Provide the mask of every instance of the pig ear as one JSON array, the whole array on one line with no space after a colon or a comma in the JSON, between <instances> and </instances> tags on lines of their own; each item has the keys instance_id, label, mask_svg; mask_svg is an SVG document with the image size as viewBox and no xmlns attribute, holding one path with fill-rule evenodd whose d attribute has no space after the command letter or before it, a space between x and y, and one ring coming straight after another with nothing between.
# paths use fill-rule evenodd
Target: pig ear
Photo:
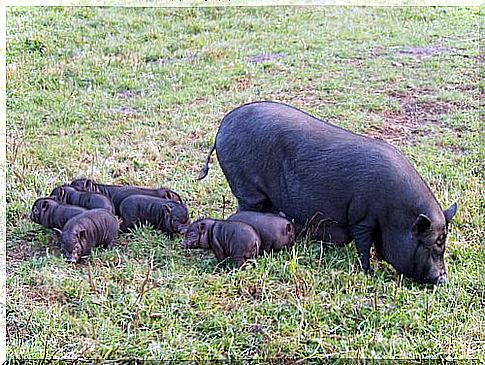
<instances>
[{"instance_id":1,"label":"pig ear","mask_svg":"<svg viewBox=\"0 0 485 365\"><path fill-rule=\"evenodd\" d=\"M412 231L415 236L417 236L421 235L427 231L431 228L431 220L424 214L420 214L416 220L412 228Z\"/></svg>"},{"instance_id":2,"label":"pig ear","mask_svg":"<svg viewBox=\"0 0 485 365\"><path fill-rule=\"evenodd\" d=\"M82 230L80 230L77 235L79 239L83 241L86 240L86 230L84 229Z\"/></svg>"},{"instance_id":3,"label":"pig ear","mask_svg":"<svg viewBox=\"0 0 485 365\"><path fill-rule=\"evenodd\" d=\"M59 236L62 235L62 230L61 230L57 228L53 228L53 229Z\"/></svg>"},{"instance_id":4,"label":"pig ear","mask_svg":"<svg viewBox=\"0 0 485 365\"><path fill-rule=\"evenodd\" d=\"M46 211L47 210L49 205L47 200L43 200L45 201L42 201L41 205L41 209L42 211Z\"/></svg>"},{"instance_id":5,"label":"pig ear","mask_svg":"<svg viewBox=\"0 0 485 365\"><path fill-rule=\"evenodd\" d=\"M87 179L84 181L83 188L86 191L92 191L93 189L93 181L91 179Z\"/></svg>"},{"instance_id":6,"label":"pig ear","mask_svg":"<svg viewBox=\"0 0 485 365\"><path fill-rule=\"evenodd\" d=\"M198 227L199 231L201 231L205 230L206 224L205 222L199 222Z\"/></svg>"},{"instance_id":7,"label":"pig ear","mask_svg":"<svg viewBox=\"0 0 485 365\"><path fill-rule=\"evenodd\" d=\"M457 203L455 202L447 209L443 212L446 220L447 225L449 223L455 215L457 211Z\"/></svg>"},{"instance_id":8,"label":"pig ear","mask_svg":"<svg viewBox=\"0 0 485 365\"><path fill-rule=\"evenodd\" d=\"M287 233L291 233L293 230L292 224L290 223L288 223L286 227Z\"/></svg>"},{"instance_id":9,"label":"pig ear","mask_svg":"<svg viewBox=\"0 0 485 365\"><path fill-rule=\"evenodd\" d=\"M167 190L164 195L166 199L170 200L175 200L174 197L175 199L175 195L172 192Z\"/></svg>"}]
</instances>

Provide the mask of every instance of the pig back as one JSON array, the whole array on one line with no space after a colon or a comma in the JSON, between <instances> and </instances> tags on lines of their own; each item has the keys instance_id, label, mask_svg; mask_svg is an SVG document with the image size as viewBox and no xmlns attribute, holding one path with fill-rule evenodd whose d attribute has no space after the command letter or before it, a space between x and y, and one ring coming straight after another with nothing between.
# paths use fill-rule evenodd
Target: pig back
<instances>
[{"instance_id":1,"label":"pig back","mask_svg":"<svg viewBox=\"0 0 485 365\"><path fill-rule=\"evenodd\" d=\"M390 198L396 206L407 202L395 200L429 200L432 195L415 170L399 152L387 143L361 136L320 120L306 113L286 105L272 102L258 102L235 109L224 118L216 137L216 149L219 162L233 193L244 210L267 211L282 211L302 228L318 213L331 223L343 241L350 239L345 227L354 224L370 214L376 219L382 218L387 214Z\"/></svg>"},{"instance_id":2,"label":"pig back","mask_svg":"<svg viewBox=\"0 0 485 365\"><path fill-rule=\"evenodd\" d=\"M212 229L212 241L216 240L223 243L224 251L226 255L234 258L239 257L253 258L258 254L261 243L261 238L255 229L250 225L243 222L233 221L216 221Z\"/></svg>"},{"instance_id":3,"label":"pig back","mask_svg":"<svg viewBox=\"0 0 485 365\"><path fill-rule=\"evenodd\" d=\"M153 189L140 187L128 186L105 186L103 190L111 199L113 203L116 213L120 215L120 206L124 199L134 195L139 195L155 197L162 199L166 199L178 202L181 202L180 196L176 193L168 189L163 188ZM170 196L170 199L166 198Z\"/></svg>"},{"instance_id":4,"label":"pig back","mask_svg":"<svg viewBox=\"0 0 485 365\"><path fill-rule=\"evenodd\" d=\"M66 223L72 218L87 211L85 208L79 206L68 204L59 204L53 213L54 213L51 218L51 222L52 228L57 228L62 230Z\"/></svg>"},{"instance_id":5,"label":"pig back","mask_svg":"<svg viewBox=\"0 0 485 365\"><path fill-rule=\"evenodd\" d=\"M261 242L260 251L282 250L285 247L289 247L293 245L295 237L295 227L290 221L276 214L245 211L241 211L229 216L228 221L236 221L246 223L253 227L260 236Z\"/></svg>"},{"instance_id":6,"label":"pig back","mask_svg":"<svg viewBox=\"0 0 485 365\"><path fill-rule=\"evenodd\" d=\"M117 235L119 228L119 224L117 218L111 213L104 209L92 209L75 216L66 222L63 232L72 232L76 230L85 229L88 242L91 245L97 245L110 243Z\"/></svg>"}]
</instances>

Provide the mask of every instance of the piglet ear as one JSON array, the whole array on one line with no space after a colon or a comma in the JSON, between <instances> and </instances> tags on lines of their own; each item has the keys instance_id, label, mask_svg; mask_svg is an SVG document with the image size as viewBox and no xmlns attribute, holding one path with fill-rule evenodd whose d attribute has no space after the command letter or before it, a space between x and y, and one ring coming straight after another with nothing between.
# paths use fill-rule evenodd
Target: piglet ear
<instances>
[{"instance_id":1,"label":"piglet ear","mask_svg":"<svg viewBox=\"0 0 485 365\"><path fill-rule=\"evenodd\" d=\"M291 223L288 223L286 227L286 229L287 233L291 233L293 231L293 227Z\"/></svg>"},{"instance_id":2,"label":"piglet ear","mask_svg":"<svg viewBox=\"0 0 485 365\"><path fill-rule=\"evenodd\" d=\"M198 225L198 230L200 231L204 231L206 227L206 223L204 222L199 222Z\"/></svg>"},{"instance_id":3,"label":"piglet ear","mask_svg":"<svg viewBox=\"0 0 485 365\"><path fill-rule=\"evenodd\" d=\"M169 205L164 205L165 209L169 215L170 213L171 215L172 209L173 208Z\"/></svg>"},{"instance_id":4,"label":"piglet ear","mask_svg":"<svg viewBox=\"0 0 485 365\"><path fill-rule=\"evenodd\" d=\"M428 231L431 227L431 220L424 214L420 214L413 225L412 230L412 231L415 236L419 236L423 234Z\"/></svg>"},{"instance_id":5,"label":"piglet ear","mask_svg":"<svg viewBox=\"0 0 485 365\"><path fill-rule=\"evenodd\" d=\"M86 230L84 229L82 230L80 230L77 235L79 239L79 240L84 241L85 241L87 237L86 232Z\"/></svg>"},{"instance_id":6,"label":"piglet ear","mask_svg":"<svg viewBox=\"0 0 485 365\"><path fill-rule=\"evenodd\" d=\"M449 224L452 219L455 215L457 211L457 203L455 202L447 209L443 212L446 220L446 223Z\"/></svg>"},{"instance_id":7,"label":"piglet ear","mask_svg":"<svg viewBox=\"0 0 485 365\"><path fill-rule=\"evenodd\" d=\"M43 200L41 204L41 210L45 212L48 208L49 205L47 200Z\"/></svg>"},{"instance_id":8,"label":"piglet ear","mask_svg":"<svg viewBox=\"0 0 485 365\"><path fill-rule=\"evenodd\" d=\"M176 201L177 199L176 200L176 195L172 192L168 190L166 190L164 194L164 198L169 200Z\"/></svg>"},{"instance_id":9,"label":"piglet ear","mask_svg":"<svg viewBox=\"0 0 485 365\"><path fill-rule=\"evenodd\" d=\"M93 185L93 181L91 179L87 179L84 181L83 188L86 191L92 191Z\"/></svg>"},{"instance_id":10,"label":"piglet ear","mask_svg":"<svg viewBox=\"0 0 485 365\"><path fill-rule=\"evenodd\" d=\"M53 229L60 237L62 234L62 230L61 230L57 228L53 228Z\"/></svg>"}]
</instances>

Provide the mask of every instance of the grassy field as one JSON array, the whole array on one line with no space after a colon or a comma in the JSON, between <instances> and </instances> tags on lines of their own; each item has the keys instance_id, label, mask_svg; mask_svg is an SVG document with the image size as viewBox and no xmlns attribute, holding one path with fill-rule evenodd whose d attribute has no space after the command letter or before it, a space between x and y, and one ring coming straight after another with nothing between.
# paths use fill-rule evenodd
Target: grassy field
<instances>
[{"instance_id":1,"label":"grassy field","mask_svg":"<svg viewBox=\"0 0 485 365\"><path fill-rule=\"evenodd\" d=\"M219 359L398 358L483 359L485 354L483 162L485 158L482 127L479 118L480 82L479 9L451 8L226 8L196 9L52 8L8 8L7 15L7 350L8 358L185 359ZM99 182L169 187L181 194L188 205L191 217L228 215L237 205L215 158L207 179L195 181L223 115L243 103L261 99L285 102L348 129L387 140L404 152L429 184L444 208L457 201L460 207L448 237L446 259L450 283L441 287L419 285L396 274L389 265L373 260L375 274L369 278L360 271L354 245L338 248L300 239L292 251L264 256L238 272L230 264L218 266L211 252L181 250L181 237L171 239L147 227L119 236L114 250L97 249L78 265L67 264L59 252L54 234L24 218L37 197L48 195L55 186L78 177L90 177Z\"/></svg>"}]
</instances>

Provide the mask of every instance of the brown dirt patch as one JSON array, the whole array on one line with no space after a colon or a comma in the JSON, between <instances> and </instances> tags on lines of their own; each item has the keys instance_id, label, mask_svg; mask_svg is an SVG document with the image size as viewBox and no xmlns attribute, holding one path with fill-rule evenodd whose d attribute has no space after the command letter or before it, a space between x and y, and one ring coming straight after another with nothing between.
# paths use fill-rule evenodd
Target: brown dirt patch
<instances>
[{"instance_id":1,"label":"brown dirt patch","mask_svg":"<svg viewBox=\"0 0 485 365\"><path fill-rule=\"evenodd\" d=\"M255 64L264 62L265 61L281 59L287 57L286 53L281 52L277 53L270 52L249 56L244 57L245 60L250 63L255 63Z\"/></svg>"},{"instance_id":2,"label":"brown dirt patch","mask_svg":"<svg viewBox=\"0 0 485 365\"><path fill-rule=\"evenodd\" d=\"M352 66L358 68L362 66L362 64L363 60L358 58L345 58L340 60L341 63Z\"/></svg>"},{"instance_id":3,"label":"brown dirt patch","mask_svg":"<svg viewBox=\"0 0 485 365\"><path fill-rule=\"evenodd\" d=\"M35 236L35 232L31 231L26 233L18 242L16 245L10 248L6 251L7 274L10 274L13 270L16 267L22 262L31 260L32 258L46 255L47 250L54 251L59 251L56 241L55 237L50 237L47 246L41 246L36 244L32 241Z\"/></svg>"},{"instance_id":4,"label":"brown dirt patch","mask_svg":"<svg viewBox=\"0 0 485 365\"><path fill-rule=\"evenodd\" d=\"M395 57L406 57L406 56L415 58L415 59L419 60L433 56L438 54L449 53L453 53L454 50L450 48L439 46L428 46L424 47L410 47L405 49L399 50L395 53Z\"/></svg>"},{"instance_id":5,"label":"brown dirt patch","mask_svg":"<svg viewBox=\"0 0 485 365\"><path fill-rule=\"evenodd\" d=\"M143 92L135 90L122 90L116 93L116 97L120 98L121 99L128 99L136 97L143 96L144 94Z\"/></svg>"},{"instance_id":6,"label":"brown dirt patch","mask_svg":"<svg viewBox=\"0 0 485 365\"><path fill-rule=\"evenodd\" d=\"M251 77L249 75L238 77L235 83L230 85L229 89L232 91L238 91L247 89L253 86L253 82Z\"/></svg>"},{"instance_id":7,"label":"brown dirt patch","mask_svg":"<svg viewBox=\"0 0 485 365\"><path fill-rule=\"evenodd\" d=\"M7 264L8 262L7 272L11 266L19 263L25 261L30 260L34 255L35 251L33 245L29 242L24 241L20 241L16 246L7 251Z\"/></svg>"},{"instance_id":8,"label":"brown dirt patch","mask_svg":"<svg viewBox=\"0 0 485 365\"><path fill-rule=\"evenodd\" d=\"M460 131L448 127L440 121L442 116L455 111L466 109L466 106L444 101L418 101L415 96L422 95L431 95L430 90L412 90L407 93L398 93L392 92L388 94L390 99L397 101L399 107L398 110L385 110L381 114L384 120L383 124L379 126L372 125L367 129L366 134L371 137L399 144L415 145L418 139L432 134L437 132L432 127L438 128L438 131L449 131L456 135L456 137L460 137Z\"/></svg>"},{"instance_id":9,"label":"brown dirt patch","mask_svg":"<svg viewBox=\"0 0 485 365\"><path fill-rule=\"evenodd\" d=\"M37 286L25 286L20 288L19 290L22 291L22 298L26 299L30 302L45 305L52 305L56 303L62 304L66 303L68 298L65 293L59 290L50 287L46 285L41 285Z\"/></svg>"},{"instance_id":10,"label":"brown dirt patch","mask_svg":"<svg viewBox=\"0 0 485 365\"><path fill-rule=\"evenodd\" d=\"M315 90L316 89L303 87L298 90L284 90L276 94L272 94L268 95L268 100L273 100L283 102L291 105L298 108L313 108L319 106L326 105L337 104L337 102L333 100L329 99L325 99L323 96L318 94Z\"/></svg>"}]
</instances>

